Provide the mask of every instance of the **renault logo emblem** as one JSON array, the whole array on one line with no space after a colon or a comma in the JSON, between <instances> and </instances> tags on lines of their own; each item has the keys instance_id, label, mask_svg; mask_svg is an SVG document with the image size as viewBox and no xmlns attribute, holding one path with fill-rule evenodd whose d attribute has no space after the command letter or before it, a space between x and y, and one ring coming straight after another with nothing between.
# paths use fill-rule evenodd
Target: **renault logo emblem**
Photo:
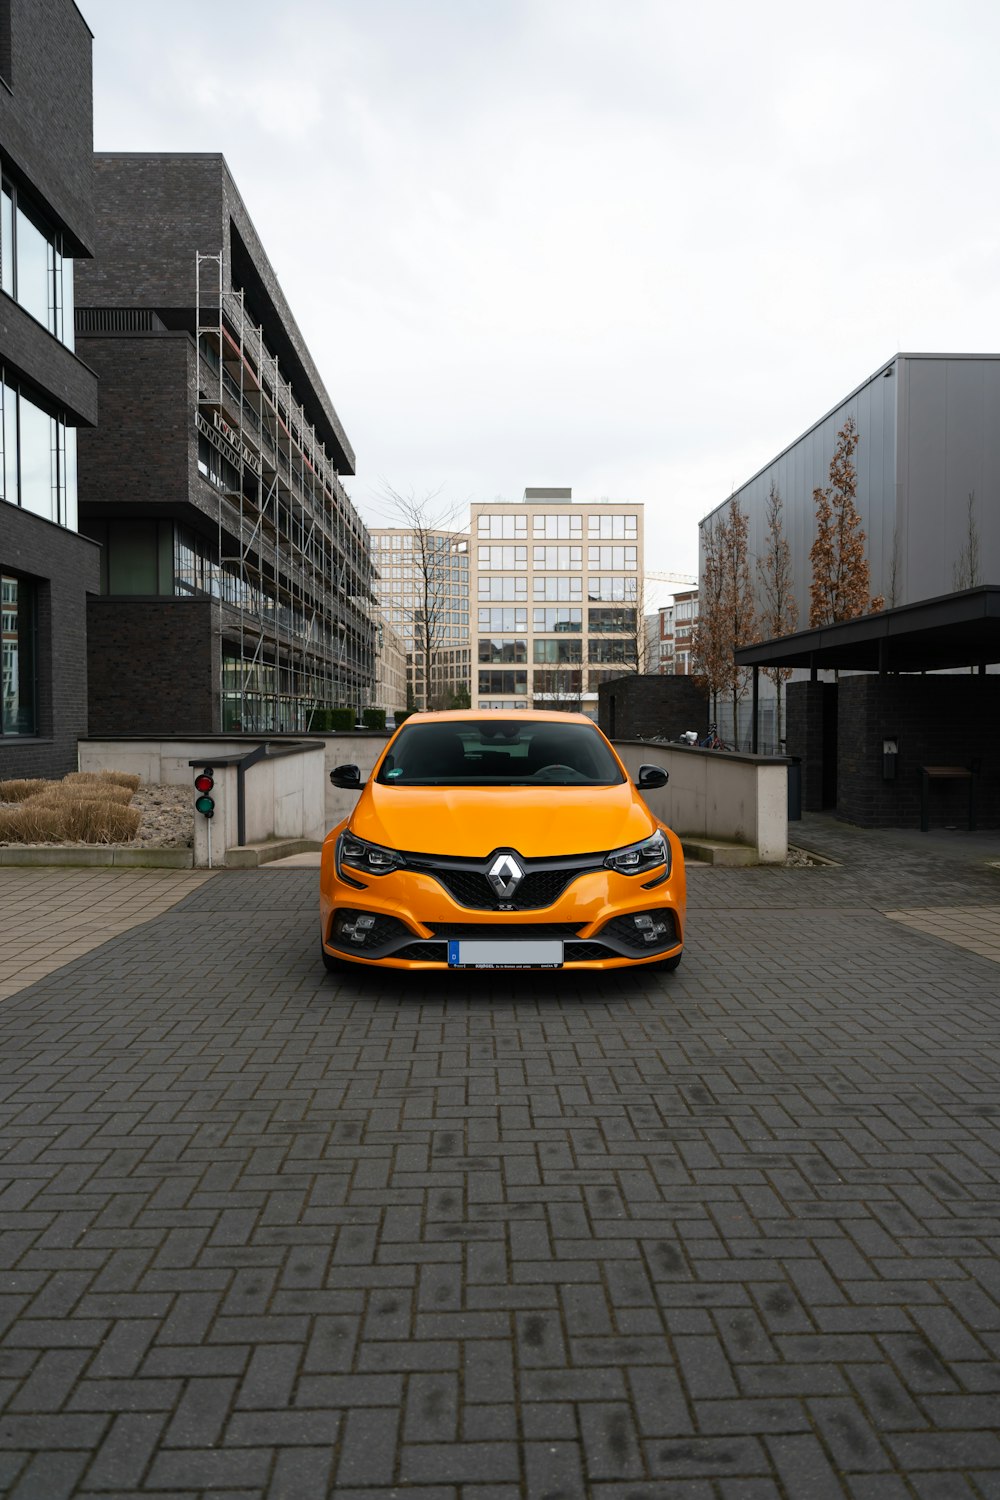
<instances>
[{"instance_id":1,"label":"renault logo emblem","mask_svg":"<svg viewBox=\"0 0 1000 1500\"><path fill-rule=\"evenodd\" d=\"M500 900L510 900L523 878L524 872L511 853L501 853L489 868L488 879Z\"/></svg>"}]
</instances>

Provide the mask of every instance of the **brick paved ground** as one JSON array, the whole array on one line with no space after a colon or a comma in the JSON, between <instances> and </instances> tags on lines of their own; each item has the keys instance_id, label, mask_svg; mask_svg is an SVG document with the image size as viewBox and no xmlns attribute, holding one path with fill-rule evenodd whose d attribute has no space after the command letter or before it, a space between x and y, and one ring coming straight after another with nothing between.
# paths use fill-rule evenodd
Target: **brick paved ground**
<instances>
[{"instance_id":1,"label":"brick paved ground","mask_svg":"<svg viewBox=\"0 0 1000 1500\"><path fill-rule=\"evenodd\" d=\"M920 848L813 824L800 837L846 861L820 870L693 871L689 954L676 976L442 981L327 979L317 961L314 871L218 875L174 909L68 965L0 1006L0 1491L17 1500L126 1497L337 1500L584 1500L966 1500L1000 1497L1000 966L881 914L884 908L1000 907L1000 871L948 858L933 841Z\"/></svg>"}]
</instances>

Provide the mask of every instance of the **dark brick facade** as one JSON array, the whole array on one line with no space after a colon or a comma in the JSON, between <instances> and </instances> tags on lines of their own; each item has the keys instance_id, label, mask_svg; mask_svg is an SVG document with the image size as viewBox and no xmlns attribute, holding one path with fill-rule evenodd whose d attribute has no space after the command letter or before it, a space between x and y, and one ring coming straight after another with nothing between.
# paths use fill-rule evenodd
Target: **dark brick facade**
<instances>
[{"instance_id":1,"label":"dark brick facade","mask_svg":"<svg viewBox=\"0 0 1000 1500\"><path fill-rule=\"evenodd\" d=\"M94 242L91 34L72 0L9 0L4 9L3 47L4 85L0 85L0 153L4 171L64 235L64 248L79 268ZM0 501L0 567L25 576L33 586L36 602L35 674L38 733L34 736L0 736L0 776L60 776L77 766L76 743L87 727L86 594L99 587L98 549L87 539L4 501ZM97 379L85 363L8 296L0 292L0 359L9 377L27 383L71 425L94 423L97 413Z\"/></svg>"},{"instance_id":2,"label":"dark brick facade","mask_svg":"<svg viewBox=\"0 0 1000 1500\"><path fill-rule=\"evenodd\" d=\"M39 730L38 736L0 736L0 779L27 776L59 777L77 767L77 738L87 731L87 695L86 608L88 591L96 591L99 584L99 549L94 543L66 529L0 502L0 566L27 577L37 592L36 684Z\"/></svg>"},{"instance_id":3,"label":"dark brick facade","mask_svg":"<svg viewBox=\"0 0 1000 1500\"><path fill-rule=\"evenodd\" d=\"M95 260L79 270L77 307L154 308L169 326L191 327L195 293L195 254L222 254L224 286L242 285L272 349L298 392L307 414L343 474L354 473L354 453L222 155L214 154L98 154L95 158L97 221Z\"/></svg>"},{"instance_id":4,"label":"dark brick facade","mask_svg":"<svg viewBox=\"0 0 1000 1500\"><path fill-rule=\"evenodd\" d=\"M1000 763L997 756L996 733L1000 708L1000 677L991 674L857 676L841 678L838 693L838 817L865 827L920 827L921 765L969 766L978 761L981 768L976 784L977 822L983 828L1000 828ZM968 784L936 782L930 788L930 826L967 826ZM882 779L883 739L897 737L899 750L895 780Z\"/></svg>"},{"instance_id":5,"label":"dark brick facade","mask_svg":"<svg viewBox=\"0 0 1000 1500\"><path fill-rule=\"evenodd\" d=\"M216 607L210 599L96 597L88 601L87 630L88 670L91 684L89 734L96 736L133 732L145 735L219 733L220 638L212 617Z\"/></svg>"},{"instance_id":6,"label":"dark brick facade","mask_svg":"<svg viewBox=\"0 0 1000 1500\"><path fill-rule=\"evenodd\" d=\"M691 676L679 675L631 674L598 685L598 724L608 738L654 738L677 739L684 731L693 730L704 736L708 725L708 697Z\"/></svg>"},{"instance_id":7,"label":"dark brick facade","mask_svg":"<svg viewBox=\"0 0 1000 1500\"><path fill-rule=\"evenodd\" d=\"M198 477L196 431L192 417L196 402L197 358L193 342L185 332L159 332L109 337L88 336L83 342L92 365L100 378L101 424L95 431L80 433L80 514L91 517L140 514L185 517L190 504L217 521L218 499Z\"/></svg>"},{"instance_id":8,"label":"dark brick facade","mask_svg":"<svg viewBox=\"0 0 1000 1500\"><path fill-rule=\"evenodd\" d=\"M788 752L802 758L804 811L834 806L839 819L865 827L917 828L920 824L921 765L980 766L975 788L978 826L988 828L1000 827L1000 775L995 746L1000 700L1000 677L993 675L870 675L842 676L838 684L801 682L788 685ZM932 782L929 802L931 826L967 826L968 783ZM890 739L899 745L893 778L883 775L883 741ZM831 714L836 728L835 750L830 739Z\"/></svg>"}]
</instances>

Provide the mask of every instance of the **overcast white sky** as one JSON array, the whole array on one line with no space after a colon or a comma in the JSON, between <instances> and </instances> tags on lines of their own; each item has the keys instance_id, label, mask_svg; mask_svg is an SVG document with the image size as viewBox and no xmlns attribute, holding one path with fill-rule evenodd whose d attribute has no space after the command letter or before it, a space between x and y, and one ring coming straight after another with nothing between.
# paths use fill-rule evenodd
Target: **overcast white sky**
<instances>
[{"instance_id":1,"label":"overcast white sky","mask_svg":"<svg viewBox=\"0 0 1000 1500\"><path fill-rule=\"evenodd\" d=\"M93 33L96 149L223 151L358 456L350 491L369 523L388 521L382 490L441 491L440 506L521 495L526 485L572 485L575 496L645 501L649 567L695 572L698 519L897 350L995 350L1000 342L1000 196L997 192L1000 7L992 0L818 0L388 0L170 0L78 0Z\"/></svg>"}]
</instances>

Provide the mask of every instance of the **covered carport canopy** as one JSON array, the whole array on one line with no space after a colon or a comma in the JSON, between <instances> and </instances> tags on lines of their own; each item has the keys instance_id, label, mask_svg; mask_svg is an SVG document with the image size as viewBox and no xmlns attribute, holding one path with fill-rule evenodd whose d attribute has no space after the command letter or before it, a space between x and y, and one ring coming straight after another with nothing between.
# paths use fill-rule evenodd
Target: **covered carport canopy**
<instances>
[{"instance_id":1,"label":"covered carport canopy","mask_svg":"<svg viewBox=\"0 0 1000 1500\"><path fill-rule=\"evenodd\" d=\"M759 669L786 667L810 670L814 674L821 670L914 673L975 666L983 670L989 664L1000 662L1000 586L986 585L799 632L736 650L736 664L754 669L753 749L757 749L757 683Z\"/></svg>"}]
</instances>

